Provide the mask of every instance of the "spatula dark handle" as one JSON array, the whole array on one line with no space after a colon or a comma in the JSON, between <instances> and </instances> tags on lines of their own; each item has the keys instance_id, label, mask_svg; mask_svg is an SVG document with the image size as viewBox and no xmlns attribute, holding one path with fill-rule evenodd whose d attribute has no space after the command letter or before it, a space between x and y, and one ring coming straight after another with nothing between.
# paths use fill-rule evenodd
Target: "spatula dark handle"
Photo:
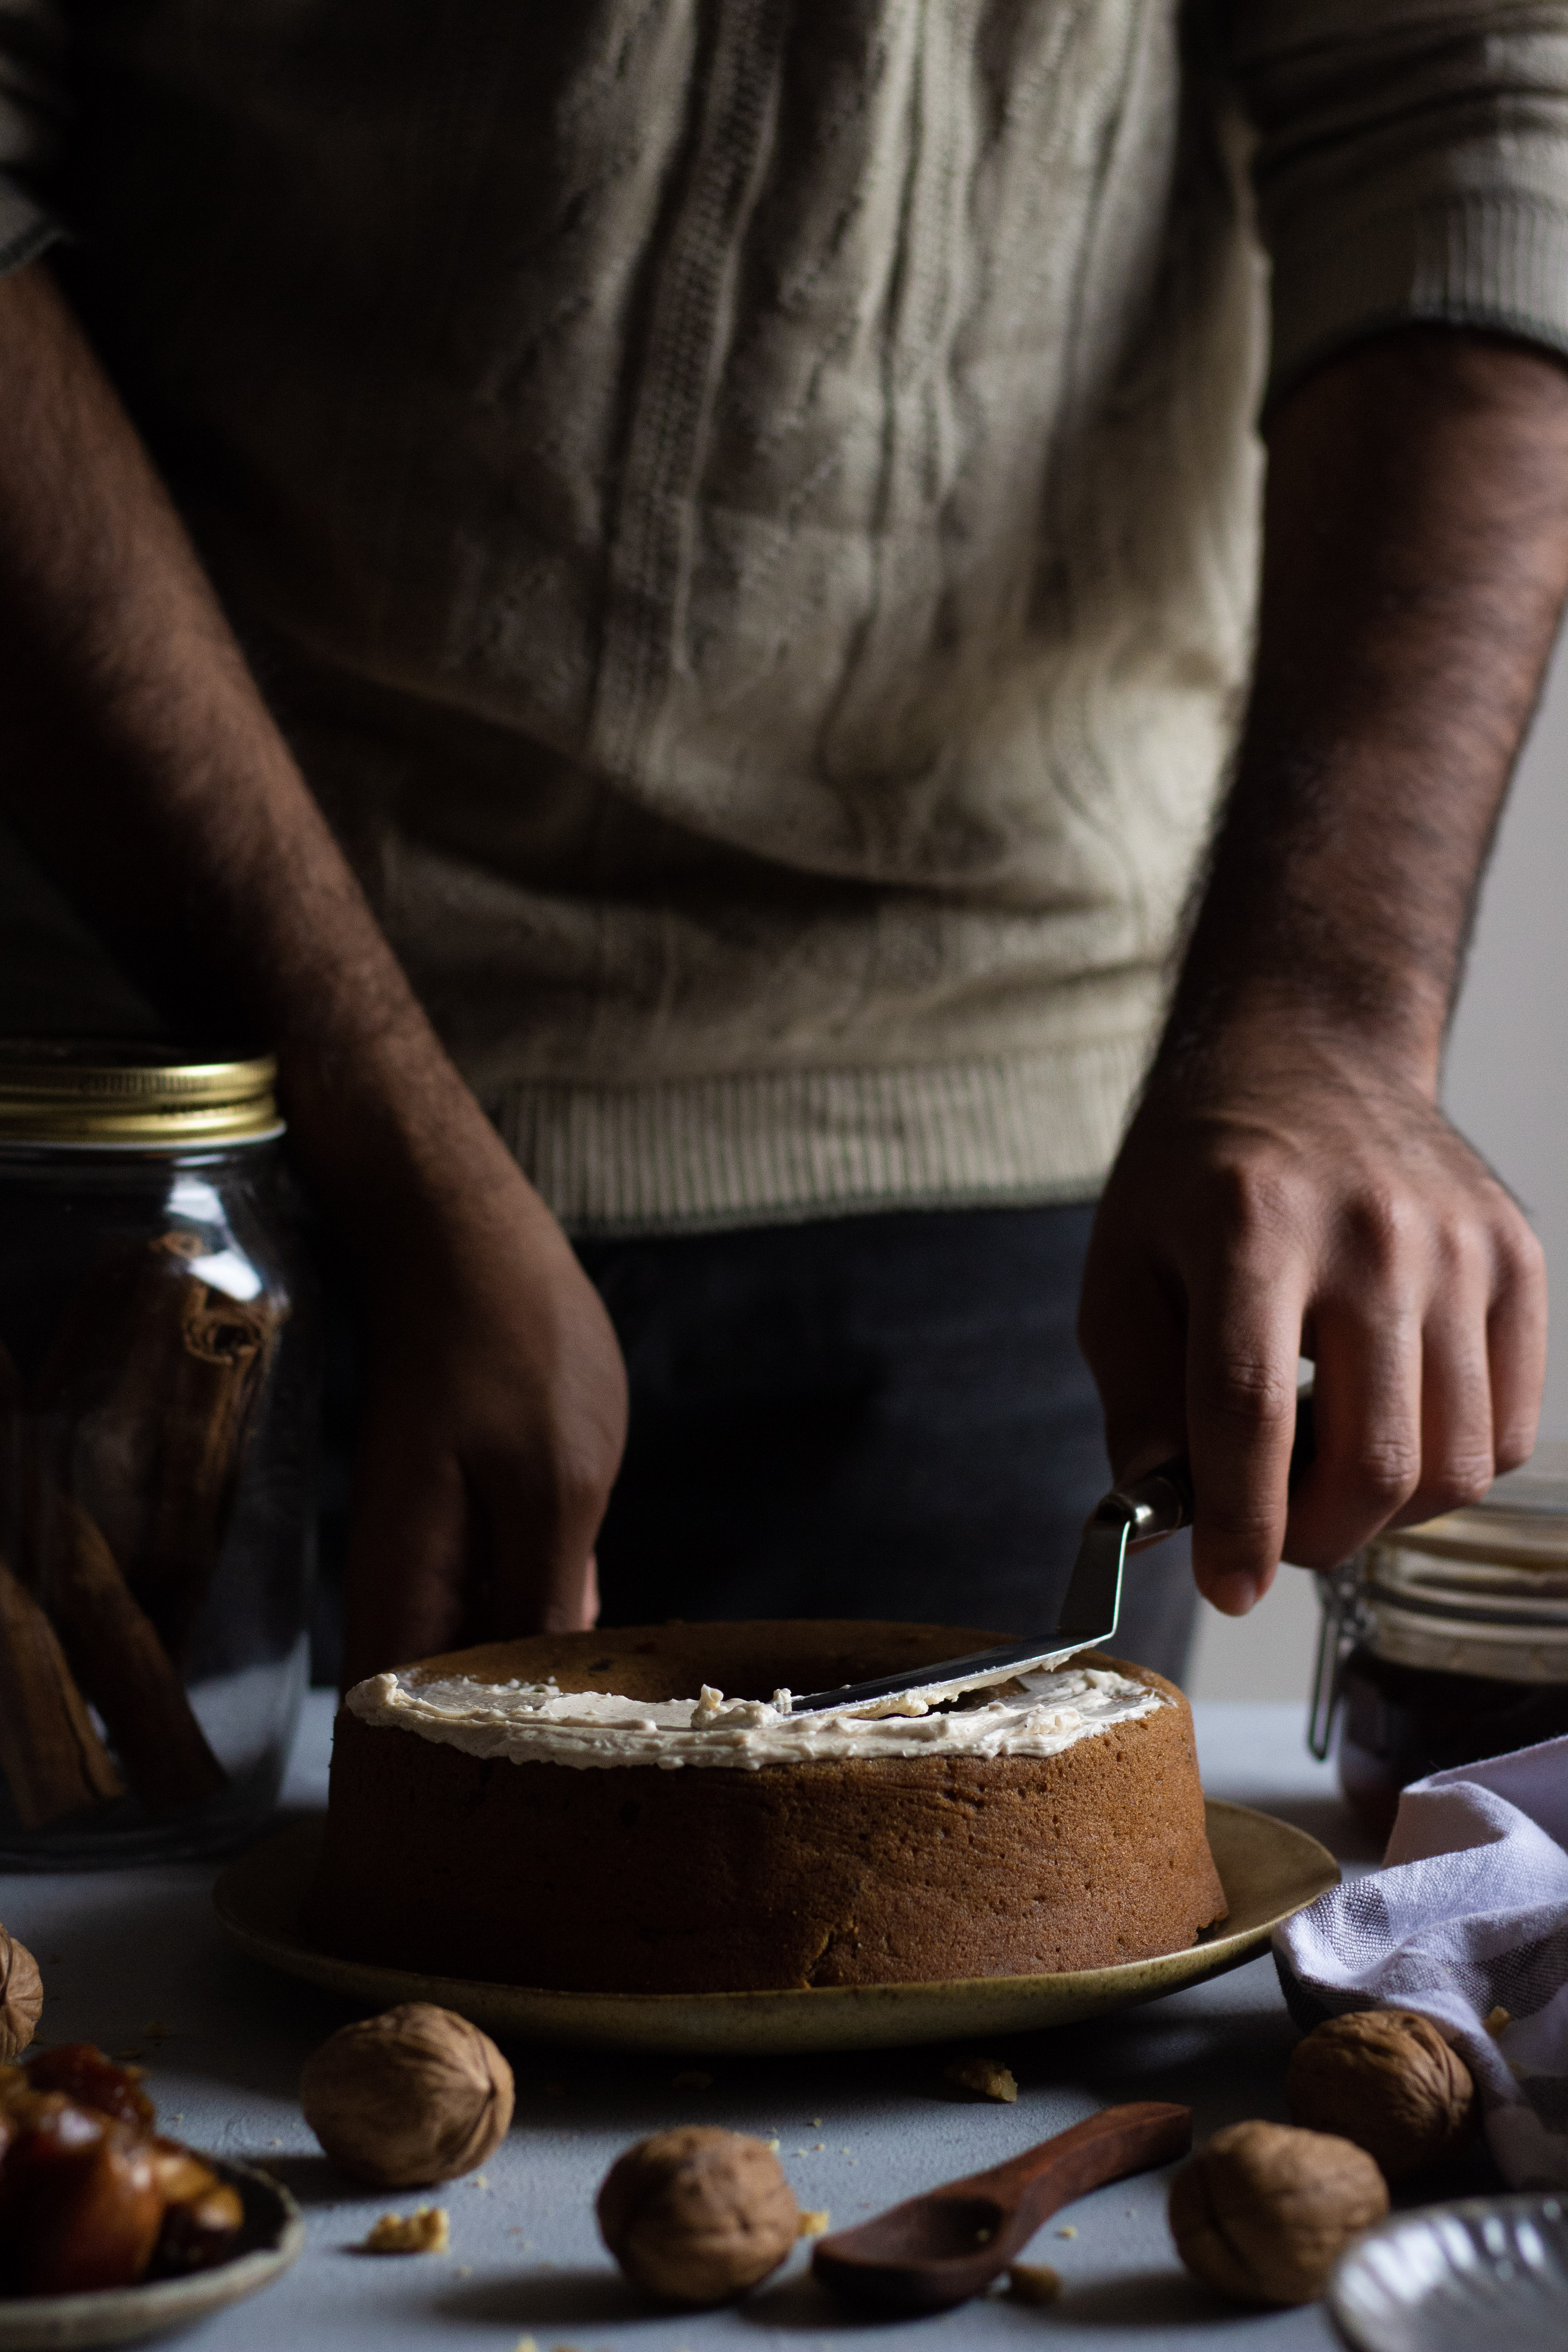
<instances>
[{"instance_id":1,"label":"spatula dark handle","mask_svg":"<svg viewBox=\"0 0 1568 2352\"><path fill-rule=\"evenodd\" d=\"M1152 1540L1192 1524L1195 1505L1191 1463L1185 1455L1177 1455L1140 1478L1116 1489L1106 1499L1108 1505L1121 1506L1131 1525L1130 1546ZM1298 1393L1296 1426L1288 1475L1289 1491L1293 1494L1316 1455L1312 1388L1309 1387Z\"/></svg>"}]
</instances>

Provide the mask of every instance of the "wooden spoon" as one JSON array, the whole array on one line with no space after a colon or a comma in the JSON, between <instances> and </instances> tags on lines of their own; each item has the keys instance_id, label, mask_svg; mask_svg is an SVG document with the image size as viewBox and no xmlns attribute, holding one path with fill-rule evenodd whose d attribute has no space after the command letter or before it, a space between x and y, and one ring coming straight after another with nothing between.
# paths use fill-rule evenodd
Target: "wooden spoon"
<instances>
[{"instance_id":1,"label":"wooden spoon","mask_svg":"<svg viewBox=\"0 0 1568 2352\"><path fill-rule=\"evenodd\" d=\"M813 2273L824 2284L850 2300L887 2309L932 2311L951 2307L979 2294L1014 2259L1042 2222L1061 2207L1098 2186L1175 2159L1188 2152L1192 2139L1192 2111L1175 2105L1142 2101L1111 2107L994 2168L938 2187L858 2226L821 2238L813 2252Z\"/></svg>"}]
</instances>

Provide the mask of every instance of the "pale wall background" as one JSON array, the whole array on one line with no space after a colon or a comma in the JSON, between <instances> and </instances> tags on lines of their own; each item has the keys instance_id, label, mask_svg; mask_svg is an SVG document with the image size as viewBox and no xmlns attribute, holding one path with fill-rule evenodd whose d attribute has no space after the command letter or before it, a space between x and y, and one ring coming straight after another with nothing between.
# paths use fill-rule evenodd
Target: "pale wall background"
<instances>
[{"instance_id":1,"label":"pale wall background","mask_svg":"<svg viewBox=\"0 0 1568 2352\"><path fill-rule=\"evenodd\" d=\"M1542 1438L1568 1437L1568 640L1564 636L1505 814L1486 885L1447 1060L1445 1099L1450 1115L1522 1200L1546 1250L1556 1328L1548 1373ZM1188 1688L1195 1697L1284 1698L1305 1696L1316 1638L1316 1609L1311 1578L1284 1567L1271 1592L1247 1620L1226 1621L1204 1604Z\"/></svg>"}]
</instances>

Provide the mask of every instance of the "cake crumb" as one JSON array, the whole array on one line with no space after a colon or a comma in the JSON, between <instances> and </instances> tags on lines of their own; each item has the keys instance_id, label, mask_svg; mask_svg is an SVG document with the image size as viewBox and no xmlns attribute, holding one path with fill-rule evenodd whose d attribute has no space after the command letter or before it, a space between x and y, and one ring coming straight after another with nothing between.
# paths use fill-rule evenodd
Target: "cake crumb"
<instances>
[{"instance_id":1,"label":"cake crumb","mask_svg":"<svg viewBox=\"0 0 1568 2352\"><path fill-rule=\"evenodd\" d=\"M682 2091L704 2091L712 2087L713 2078L710 2073L700 2069L688 2069L672 2077L671 2088Z\"/></svg>"},{"instance_id":2,"label":"cake crumb","mask_svg":"<svg viewBox=\"0 0 1568 2352\"><path fill-rule=\"evenodd\" d=\"M513 2348L513 2352L538 2352L536 2339L531 2336L526 2335L520 2337Z\"/></svg>"},{"instance_id":3,"label":"cake crumb","mask_svg":"<svg viewBox=\"0 0 1568 2352\"><path fill-rule=\"evenodd\" d=\"M1512 2021L1511 2012L1505 2007L1499 2005L1493 2007L1483 2021L1484 2029L1489 2034L1496 2039Z\"/></svg>"},{"instance_id":4,"label":"cake crumb","mask_svg":"<svg viewBox=\"0 0 1568 2352\"><path fill-rule=\"evenodd\" d=\"M951 2062L944 2070L944 2081L954 2087L969 2091L984 2098L1001 2103L1011 2103L1016 2101L1018 2085L1011 2070L995 2058L974 2057Z\"/></svg>"},{"instance_id":5,"label":"cake crumb","mask_svg":"<svg viewBox=\"0 0 1568 2352\"><path fill-rule=\"evenodd\" d=\"M363 2243L362 2252L392 2254L445 2252L449 2246L449 2220L446 2208L426 2206L408 2215L387 2212L374 2224Z\"/></svg>"},{"instance_id":6,"label":"cake crumb","mask_svg":"<svg viewBox=\"0 0 1568 2352\"><path fill-rule=\"evenodd\" d=\"M1009 2293L1015 2300L1030 2305L1042 2305L1055 2302L1060 2294L1062 2283L1058 2273L1047 2264L1016 2263L1009 2266L1007 2276Z\"/></svg>"},{"instance_id":7,"label":"cake crumb","mask_svg":"<svg viewBox=\"0 0 1568 2352\"><path fill-rule=\"evenodd\" d=\"M1057 2236L1064 2240L1073 2240L1078 2234L1077 2225L1067 2224L1059 2227L1056 2232Z\"/></svg>"},{"instance_id":8,"label":"cake crumb","mask_svg":"<svg viewBox=\"0 0 1568 2352\"><path fill-rule=\"evenodd\" d=\"M472 2176L468 2184L470 2188L481 2191L489 2191L490 2185L485 2173L481 2171Z\"/></svg>"},{"instance_id":9,"label":"cake crumb","mask_svg":"<svg viewBox=\"0 0 1568 2352\"><path fill-rule=\"evenodd\" d=\"M771 2152L777 2153L781 2145L779 2137L775 2137L766 2140L765 2145Z\"/></svg>"},{"instance_id":10,"label":"cake crumb","mask_svg":"<svg viewBox=\"0 0 1568 2352\"><path fill-rule=\"evenodd\" d=\"M818 2236L827 2231L830 2226L830 2211L826 2209L801 2210L796 2236L803 2239Z\"/></svg>"}]
</instances>

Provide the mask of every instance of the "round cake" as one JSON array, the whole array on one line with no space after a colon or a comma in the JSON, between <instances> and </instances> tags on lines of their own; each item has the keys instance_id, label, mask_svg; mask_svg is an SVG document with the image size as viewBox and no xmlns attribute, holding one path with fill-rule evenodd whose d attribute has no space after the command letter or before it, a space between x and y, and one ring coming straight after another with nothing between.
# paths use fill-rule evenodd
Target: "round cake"
<instances>
[{"instance_id":1,"label":"round cake","mask_svg":"<svg viewBox=\"0 0 1568 2352\"><path fill-rule=\"evenodd\" d=\"M824 1689L977 1651L1000 1638L973 1629L838 1622L761 1622L542 1635L455 1653L359 1684L337 1717L324 1857L306 1907L305 1932L332 1953L425 1972L552 1989L643 1993L834 1987L1083 1969L1184 1948L1226 1909L1206 1840L1189 1707L1162 1676L1092 1654L953 1702L887 1701L876 1715L790 1716L779 1695Z\"/></svg>"}]
</instances>

